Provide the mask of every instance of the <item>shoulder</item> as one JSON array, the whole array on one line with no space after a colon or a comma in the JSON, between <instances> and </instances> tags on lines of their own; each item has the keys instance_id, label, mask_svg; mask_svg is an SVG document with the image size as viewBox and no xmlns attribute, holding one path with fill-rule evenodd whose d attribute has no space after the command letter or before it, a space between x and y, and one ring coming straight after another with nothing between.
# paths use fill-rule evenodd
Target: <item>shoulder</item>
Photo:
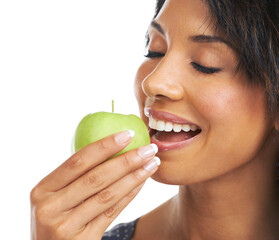
<instances>
[{"instance_id":1,"label":"shoulder","mask_svg":"<svg viewBox=\"0 0 279 240\"><path fill-rule=\"evenodd\" d=\"M133 234L137 223L139 219L139 218L131 222L125 223L121 223L115 226L110 230L104 233L102 240L130 240Z\"/></svg>"}]
</instances>

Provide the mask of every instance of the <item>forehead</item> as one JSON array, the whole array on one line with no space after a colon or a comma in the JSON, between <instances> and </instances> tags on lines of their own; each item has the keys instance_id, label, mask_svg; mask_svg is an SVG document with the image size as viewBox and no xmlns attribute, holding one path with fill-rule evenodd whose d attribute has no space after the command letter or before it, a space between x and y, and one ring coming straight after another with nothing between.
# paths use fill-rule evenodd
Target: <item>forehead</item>
<instances>
[{"instance_id":1,"label":"forehead","mask_svg":"<svg viewBox=\"0 0 279 240\"><path fill-rule=\"evenodd\" d=\"M194 34L214 34L214 27L211 20L209 10L205 2L201 0L166 0L165 4L158 15L155 20L161 25L167 35L174 34L178 34L180 35L184 33L193 35Z\"/></svg>"}]
</instances>

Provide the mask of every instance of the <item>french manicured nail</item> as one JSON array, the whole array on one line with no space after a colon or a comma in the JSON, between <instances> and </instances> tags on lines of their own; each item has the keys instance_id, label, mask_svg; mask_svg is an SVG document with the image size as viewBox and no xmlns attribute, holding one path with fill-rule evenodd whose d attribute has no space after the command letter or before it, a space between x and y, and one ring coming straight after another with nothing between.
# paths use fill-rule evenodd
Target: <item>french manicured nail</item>
<instances>
[{"instance_id":1,"label":"french manicured nail","mask_svg":"<svg viewBox=\"0 0 279 240\"><path fill-rule=\"evenodd\" d=\"M144 146L138 149L138 155L142 158L146 158L150 157L158 152L158 148L156 144L149 144L151 145Z\"/></svg>"},{"instance_id":2,"label":"french manicured nail","mask_svg":"<svg viewBox=\"0 0 279 240\"><path fill-rule=\"evenodd\" d=\"M135 133L133 130L127 130L129 131L122 132L115 135L114 138L117 144L121 145L127 142L132 138L134 137Z\"/></svg>"},{"instance_id":3,"label":"french manicured nail","mask_svg":"<svg viewBox=\"0 0 279 240\"><path fill-rule=\"evenodd\" d=\"M154 158L143 166L145 170L150 171L154 170L155 169L159 166L161 162L159 158L156 156Z\"/></svg>"}]
</instances>

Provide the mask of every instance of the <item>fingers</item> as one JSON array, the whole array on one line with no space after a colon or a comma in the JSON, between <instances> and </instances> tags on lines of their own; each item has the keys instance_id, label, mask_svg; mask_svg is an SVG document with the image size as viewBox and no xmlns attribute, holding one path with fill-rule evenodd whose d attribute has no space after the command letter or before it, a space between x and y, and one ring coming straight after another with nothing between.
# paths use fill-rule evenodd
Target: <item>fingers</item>
<instances>
[{"instance_id":1,"label":"fingers","mask_svg":"<svg viewBox=\"0 0 279 240\"><path fill-rule=\"evenodd\" d=\"M114 134L88 145L76 153L51 173L42 180L38 185L45 191L56 191L66 186L92 168L103 162L107 159L120 151L126 147L131 141L133 136L133 132L129 131L125 131L120 133Z\"/></svg>"},{"instance_id":2,"label":"fingers","mask_svg":"<svg viewBox=\"0 0 279 240\"><path fill-rule=\"evenodd\" d=\"M97 237L96 239L101 239L101 238L103 234L109 226L116 218L127 206L135 197L143 187L144 183L141 184L134 189L122 199L115 205L110 208L106 211L102 213L87 224L84 230L80 235L80 239L87 239L91 236L98 236L99 234L99 238Z\"/></svg>"},{"instance_id":3,"label":"fingers","mask_svg":"<svg viewBox=\"0 0 279 240\"><path fill-rule=\"evenodd\" d=\"M129 173L136 170L154 157L158 150L157 145L151 144L135 150L127 152L96 167L92 169L79 178L75 181L63 189L58 192L60 200L63 204L62 203L63 207L62 211L66 211L74 207L79 204L83 201L102 190L123 177Z\"/></svg>"},{"instance_id":4,"label":"fingers","mask_svg":"<svg viewBox=\"0 0 279 240\"><path fill-rule=\"evenodd\" d=\"M109 210L126 196L135 188L141 184L157 170L160 163L159 157L155 157L148 162L142 167L134 171L95 195L89 198L81 204L72 210L69 214L69 219L72 224L81 227L89 223L93 219L97 216L103 213L108 213ZM119 212L121 210L114 210L115 212Z\"/></svg>"},{"instance_id":5,"label":"fingers","mask_svg":"<svg viewBox=\"0 0 279 240\"><path fill-rule=\"evenodd\" d=\"M31 198L33 217L34 227L39 235L46 236L42 239L49 239L58 236L69 239L88 239L87 232L88 233L100 240L103 233L113 220L128 204L133 199L140 189L142 184L156 171L160 162L159 158L154 157L158 150L152 144L125 153L106 162L106 160L123 149L131 142L133 135L128 131L109 136L87 146L82 149L71 157L41 181L31 192ZM79 238L79 234L85 237Z\"/></svg>"}]
</instances>

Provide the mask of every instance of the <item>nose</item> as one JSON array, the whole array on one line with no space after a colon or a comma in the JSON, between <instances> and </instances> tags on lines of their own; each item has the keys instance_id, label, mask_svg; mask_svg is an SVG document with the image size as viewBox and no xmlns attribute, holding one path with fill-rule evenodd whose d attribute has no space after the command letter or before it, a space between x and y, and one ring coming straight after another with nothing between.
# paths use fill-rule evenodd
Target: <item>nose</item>
<instances>
[{"instance_id":1,"label":"nose","mask_svg":"<svg viewBox=\"0 0 279 240\"><path fill-rule=\"evenodd\" d=\"M167 60L166 55L161 61L155 68L142 82L142 89L145 95L153 99L159 99L166 98L172 101L178 101L182 99L184 95L184 91L182 86L180 82L181 80L181 76L179 76L179 69L177 65L173 62Z\"/></svg>"}]
</instances>

